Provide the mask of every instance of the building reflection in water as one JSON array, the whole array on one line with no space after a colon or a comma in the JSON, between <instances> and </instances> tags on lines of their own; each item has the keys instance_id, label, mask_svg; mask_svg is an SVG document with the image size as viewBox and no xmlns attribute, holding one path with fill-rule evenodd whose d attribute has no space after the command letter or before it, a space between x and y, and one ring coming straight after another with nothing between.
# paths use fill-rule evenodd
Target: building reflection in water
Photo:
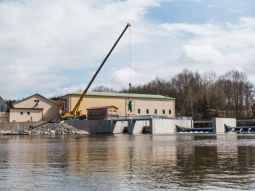
<instances>
[{"instance_id":1,"label":"building reflection in water","mask_svg":"<svg viewBox=\"0 0 255 191\"><path fill-rule=\"evenodd\" d=\"M254 157L255 136L223 135L187 135L178 134L174 135L100 135L78 136L36 136L24 137L20 136L12 137L1 137L0 157L1 163L1 177L0 182L3 188L18 188L23 189L46 188L76 188L81 187L100 189L122 188L127 187L135 189L137 188L154 189L158 188L167 189L178 189L182 190L189 189L215 189L219 190L230 189L248 189L253 188L253 178L255 174L254 168L255 164Z\"/></svg>"}]
</instances>

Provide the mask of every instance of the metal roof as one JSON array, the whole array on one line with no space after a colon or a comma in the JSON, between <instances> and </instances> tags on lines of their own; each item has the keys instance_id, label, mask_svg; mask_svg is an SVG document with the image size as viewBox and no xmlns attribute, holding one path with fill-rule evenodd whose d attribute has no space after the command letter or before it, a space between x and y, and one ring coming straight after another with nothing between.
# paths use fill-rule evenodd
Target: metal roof
<instances>
[{"instance_id":1,"label":"metal roof","mask_svg":"<svg viewBox=\"0 0 255 191\"><path fill-rule=\"evenodd\" d=\"M160 99L176 99L174 98L173 98L165 96L159 95L145 94L141 94L125 93L120 93L104 92L88 92L87 91L86 96L97 96L114 97L122 97L139 98L143 98ZM76 91L69 94L73 95L80 95L84 92L82 91Z\"/></svg>"},{"instance_id":2,"label":"metal roof","mask_svg":"<svg viewBox=\"0 0 255 191\"><path fill-rule=\"evenodd\" d=\"M107 109L111 107L113 107L117 109L118 109L118 108L112 105L110 106L103 106L93 107L87 108L87 110L100 109Z\"/></svg>"},{"instance_id":3,"label":"metal roof","mask_svg":"<svg viewBox=\"0 0 255 191\"><path fill-rule=\"evenodd\" d=\"M57 103L62 106L63 106L63 100L50 100Z\"/></svg>"}]
</instances>

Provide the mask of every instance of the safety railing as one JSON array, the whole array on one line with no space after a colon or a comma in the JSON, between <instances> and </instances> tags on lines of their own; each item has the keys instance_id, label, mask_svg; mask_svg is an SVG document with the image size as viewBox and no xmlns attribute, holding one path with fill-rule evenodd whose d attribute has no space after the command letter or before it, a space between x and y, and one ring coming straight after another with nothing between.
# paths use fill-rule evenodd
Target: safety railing
<instances>
[{"instance_id":1,"label":"safety railing","mask_svg":"<svg viewBox=\"0 0 255 191\"><path fill-rule=\"evenodd\" d=\"M179 119L188 120L192 120L192 117L173 117L175 118L166 116L158 115L139 115L135 116L121 115L117 116L119 117L114 117L104 118L108 120L111 119L117 119L121 120L128 119Z\"/></svg>"}]
</instances>

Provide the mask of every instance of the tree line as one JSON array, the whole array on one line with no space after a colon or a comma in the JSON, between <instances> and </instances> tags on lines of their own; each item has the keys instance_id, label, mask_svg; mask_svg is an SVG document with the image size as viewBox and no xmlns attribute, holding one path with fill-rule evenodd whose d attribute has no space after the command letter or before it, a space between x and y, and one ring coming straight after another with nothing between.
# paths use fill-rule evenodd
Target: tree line
<instances>
[{"instance_id":1,"label":"tree line","mask_svg":"<svg viewBox=\"0 0 255 191\"><path fill-rule=\"evenodd\" d=\"M146 84L132 87L118 91L104 86L98 86L91 91L130 93L147 94L156 94L163 95L175 98L176 112L176 116L189 116L196 120L203 119L210 119L213 117L224 117L247 118L251 117L255 114L254 99L254 86L248 79L247 75L243 72L235 70L228 71L223 75L217 77L215 73L212 72L208 73L202 73L189 71L188 69L184 69L182 72L176 75L168 81L158 78Z\"/></svg>"}]
</instances>

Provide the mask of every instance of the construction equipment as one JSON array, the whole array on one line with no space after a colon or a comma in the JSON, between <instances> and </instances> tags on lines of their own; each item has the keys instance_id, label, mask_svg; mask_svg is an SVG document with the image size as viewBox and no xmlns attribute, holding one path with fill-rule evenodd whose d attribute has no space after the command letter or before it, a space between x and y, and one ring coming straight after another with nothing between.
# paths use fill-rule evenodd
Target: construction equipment
<instances>
[{"instance_id":1,"label":"construction equipment","mask_svg":"<svg viewBox=\"0 0 255 191\"><path fill-rule=\"evenodd\" d=\"M92 78L86 89L85 89L77 103L73 109L73 110L68 113L65 113L60 115L60 119L78 118L81 119L81 120L86 118L86 116L82 115L81 111L78 111L81 103L89 88L93 82L99 72L110 55L121 38L129 26L132 26L128 23L127 25L115 43L108 54L107 55L100 66L95 74Z\"/></svg>"}]
</instances>

